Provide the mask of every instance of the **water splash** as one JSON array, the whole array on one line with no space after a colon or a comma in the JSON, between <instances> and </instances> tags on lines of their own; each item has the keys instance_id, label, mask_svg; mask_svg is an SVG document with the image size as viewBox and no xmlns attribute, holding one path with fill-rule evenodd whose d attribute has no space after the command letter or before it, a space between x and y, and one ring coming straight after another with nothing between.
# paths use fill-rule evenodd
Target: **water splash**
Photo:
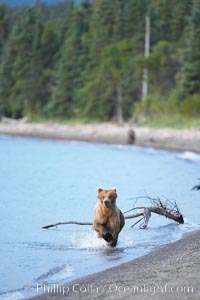
<instances>
[{"instance_id":1,"label":"water splash","mask_svg":"<svg viewBox=\"0 0 200 300\"><path fill-rule=\"evenodd\" d=\"M84 237L78 238L75 236L72 237L71 243L72 247L76 248L77 249L88 250L92 250L109 249L107 248L112 249L114 248L110 248L106 242L106 241L101 238L98 238L96 232L88 232ZM128 248L133 246L133 240L129 237L125 235L121 234L119 237L118 243L116 248L114 249L120 248Z\"/></svg>"},{"instance_id":2,"label":"water splash","mask_svg":"<svg viewBox=\"0 0 200 300\"><path fill-rule=\"evenodd\" d=\"M74 248L83 249L97 249L104 248L108 247L106 241L105 241L102 239L97 237L97 234L94 232L90 232L86 234L85 233L84 237L76 237L75 234L72 238L71 243Z\"/></svg>"}]
</instances>

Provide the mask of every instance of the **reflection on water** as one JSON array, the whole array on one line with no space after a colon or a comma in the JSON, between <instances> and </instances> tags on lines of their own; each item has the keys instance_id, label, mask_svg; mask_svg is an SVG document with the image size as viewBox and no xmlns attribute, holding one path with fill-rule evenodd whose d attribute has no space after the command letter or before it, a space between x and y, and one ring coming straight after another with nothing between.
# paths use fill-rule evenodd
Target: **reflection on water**
<instances>
[{"instance_id":1,"label":"reflection on water","mask_svg":"<svg viewBox=\"0 0 200 300\"><path fill-rule=\"evenodd\" d=\"M61 283L126 262L146 253L156 246L170 242L179 238L185 233L199 228L200 207L199 192L190 190L199 176L200 164L199 156L191 152L175 153L132 146L110 145L99 145L87 143L56 141L0 136L0 188L1 192L0 213L0 224L1 228L0 243L0 298L5 300L26 298L35 294L37 284ZM138 199L136 202L135 197L148 194L153 197L161 196L176 200L185 219L185 224L179 225L155 214L150 220L148 230L140 230L136 225L133 229L129 228L136 220L127 220L126 225L120 234L117 248L109 248L104 240L98 238L90 226L80 226L72 225L62 226L48 230L42 230L41 226L54 222L64 220L73 220L92 221L94 207L97 201L96 192L98 186L109 187L116 186L118 191L118 206L124 211L134 206L148 205L148 199Z\"/></svg>"}]
</instances>

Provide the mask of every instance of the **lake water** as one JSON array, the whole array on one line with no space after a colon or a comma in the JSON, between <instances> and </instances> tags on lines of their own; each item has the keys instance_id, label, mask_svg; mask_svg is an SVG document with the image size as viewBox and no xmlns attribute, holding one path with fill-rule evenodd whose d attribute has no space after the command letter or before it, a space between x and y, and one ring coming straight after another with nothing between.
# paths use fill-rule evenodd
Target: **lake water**
<instances>
[{"instance_id":1,"label":"lake water","mask_svg":"<svg viewBox=\"0 0 200 300\"><path fill-rule=\"evenodd\" d=\"M197 183L197 179L200 175L200 156L190 152L182 153L161 151L133 146L109 145L99 145L90 143L78 142L56 141L28 138L0 136L0 189L1 193L0 206L0 299L23 299L36 294L36 284L44 284L61 283L129 261L150 251L153 247L179 239L185 233L200 228L200 191L191 191L191 187ZM116 186L118 193L118 206L124 211L132 207L148 204L148 200L135 200L135 197L148 195L153 197L164 196L177 202L185 218L185 224L179 225L162 217L152 216L147 230L141 230L137 227L129 228L136 220L129 220L120 235L118 244L116 248L109 248L103 240L98 239L90 226L64 225L52 230L43 230L41 226L64 220L92 221L94 207L97 201L97 189L100 185L105 188Z\"/></svg>"}]
</instances>

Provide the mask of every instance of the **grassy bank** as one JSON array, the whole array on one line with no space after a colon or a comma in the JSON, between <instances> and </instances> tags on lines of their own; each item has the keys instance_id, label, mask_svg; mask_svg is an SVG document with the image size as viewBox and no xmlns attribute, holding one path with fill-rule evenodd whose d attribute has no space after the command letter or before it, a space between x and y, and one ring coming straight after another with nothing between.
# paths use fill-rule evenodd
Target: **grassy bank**
<instances>
[{"instance_id":1,"label":"grassy bank","mask_svg":"<svg viewBox=\"0 0 200 300\"><path fill-rule=\"evenodd\" d=\"M165 115L162 115L151 117L136 116L131 120L127 120L124 124L129 124L134 127L134 126L138 126L142 127L142 126L154 128L165 128L180 129L184 129L199 128L200 126L200 118L191 118L183 116L179 114L172 115L168 115L164 114ZM72 125L93 124L99 124L105 121L104 120L87 118L45 118L38 116L33 116L29 118L28 117L28 122L33 123L43 123L41 122L59 123L65 125ZM113 123L115 122L110 122ZM123 124L118 124L121 125Z\"/></svg>"},{"instance_id":2,"label":"grassy bank","mask_svg":"<svg viewBox=\"0 0 200 300\"><path fill-rule=\"evenodd\" d=\"M46 118L39 116L30 116L32 117L28 117L28 122L31 123L41 123L45 122L54 123L59 123L65 125L73 125L96 124L100 124L102 121L99 119L83 118Z\"/></svg>"},{"instance_id":3,"label":"grassy bank","mask_svg":"<svg viewBox=\"0 0 200 300\"><path fill-rule=\"evenodd\" d=\"M148 118L142 118L138 121L138 125L141 126L146 126L154 128L166 128L181 129L200 128L200 118L191 118L185 117L181 115L177 114L178 115L162 115L154 117Z\"/></svg>"}]
</instances>

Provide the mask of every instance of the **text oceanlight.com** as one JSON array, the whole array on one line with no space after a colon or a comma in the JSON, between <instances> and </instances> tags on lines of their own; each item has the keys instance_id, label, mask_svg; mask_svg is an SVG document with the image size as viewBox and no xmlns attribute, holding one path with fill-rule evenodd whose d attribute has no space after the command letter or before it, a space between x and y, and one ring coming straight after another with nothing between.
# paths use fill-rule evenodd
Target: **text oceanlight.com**
<instances>
[{"instance_id":1,"label":"text oceanlight.com","mask_svg":"<svg viewBox=\"0 0 200 300\"><path fill-rule=\"evenodd\" d=\"M169 293L191 294L195 291L192 286L178 286L162 285L164 286L158 285L153 285L143 284L139 286L130 285L122 285L114 283L106 284L102 286L97 286L93 284L82 285L78 283L69 286L65 285L55 284L48 285L44 284L37 284L37 293L60 294L65 295L69 293L81 294L85 294L116 293L143 294L147 294L151 295Z\"/></svg>"}]
</instances>

